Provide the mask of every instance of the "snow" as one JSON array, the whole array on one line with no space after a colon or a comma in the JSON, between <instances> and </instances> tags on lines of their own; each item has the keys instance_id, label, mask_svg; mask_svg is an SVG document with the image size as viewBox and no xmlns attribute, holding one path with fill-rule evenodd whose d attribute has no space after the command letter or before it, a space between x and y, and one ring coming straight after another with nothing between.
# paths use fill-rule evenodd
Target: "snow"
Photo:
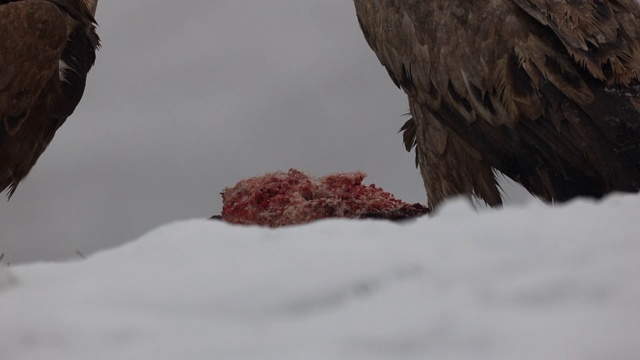
<instances>
[{"instance_id":1,"label":"snow","mask_svg":"<svg viewBox=\"0 0 640 360\"><path fill-rule=\"evenodd\" d=\"M277 229L234 226L215 221L193 220L168 223L127 244L142 232L173 219L217 214L221 206L219 191L243 178L296 166L318 175L341 171L367 171L372 181L405 201L425 201L419 173L396 132L405 121L406 95L395 87L364 40L350 1L259 0L182 2L171 0L101 1L97 15L103 44L82 101L11 201L0 203L0 360L27 359L297 359L640 359L640 284L637 280L640 254L640 196L614 196L598 204L584 200L553 208L530 202L526 206L476 213L464 201L452 201L435 217L406 222L328 220L302 226ZM65 263L14 263L67 258L77 250L90 256ZM513 204L526 200L503 184Z\"/></svg>"},{"instance_id":2,"label":"snow","mask_svg":"<svg viewBox=\"0 0 640 360\"><path fill-rule=\"evenodd\" d=\"M210 220L190 220L166 224L127 244L71 262L12 265L0 270L0 359L491 359L634 359L640 354L640 284L637 280L640 263L639 195L616 195L600 203L583 200L554 208L531 202L524 207L477 213L463 200L450 202L435 216L402 223L368 220L325 220L302 226L274 229L236 226Z\"/></svg>"}]
</instances>

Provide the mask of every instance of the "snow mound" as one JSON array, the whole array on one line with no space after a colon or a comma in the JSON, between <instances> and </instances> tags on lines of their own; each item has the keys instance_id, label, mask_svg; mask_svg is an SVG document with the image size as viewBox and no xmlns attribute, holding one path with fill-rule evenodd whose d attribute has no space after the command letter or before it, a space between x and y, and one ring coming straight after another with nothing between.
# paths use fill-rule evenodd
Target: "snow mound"
<instances>
[{"instance_id":1,"label":"snow mound","mask_svg":"<svg viewBox=\"0 0 640 360\"><path fill-rule=\"evenodd\" d=\"M329 219L305 225L274 229L242 226L204 220L183 221L164 226L127 245L72 263L48 263L13 266L2 271L14 280L0 292L0 358L9 359L377 359L633 359L640 353L640 284L637 280L640 254L640 197L627 195L611 197L599 204L582 200L555 209L532 203L525 208L476 214L463 200L445 206L438 217L397 223L368 220Z\"/></svg>"}]
</instances>

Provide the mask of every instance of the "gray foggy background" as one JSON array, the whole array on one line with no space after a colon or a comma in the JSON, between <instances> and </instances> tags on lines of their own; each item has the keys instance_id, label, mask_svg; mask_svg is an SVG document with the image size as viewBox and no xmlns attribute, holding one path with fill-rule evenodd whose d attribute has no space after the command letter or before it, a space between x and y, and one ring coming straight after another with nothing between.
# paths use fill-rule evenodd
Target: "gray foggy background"
<instances>
[{"instance_id":1,"label":"gray foggy background","mask_svg":"<svg viewBox=\"0 0 640 360\"><path fill-rule=\"evenodd\" d=\"M211 216L221 211L220 191L241 179L271 171L297 168L319 176L332 172L363 170L370 175L364 182L377 184L407 202L426 202L419 172L414 166L413 155L405 152L398 130L408 109L405 95L394 86L364 40L356 20L351 0L231 0L227 1L163 0L100 0L97 16L103 45L90 76L86 93L76 112L58 132L57 136L10 202L0 201L0 253L5 253L3 261L18 262L69 258L124 243L159 225L177 219ZM505 186L512 202L525 201L524 193Z\"/></svg>"}]
</instances>

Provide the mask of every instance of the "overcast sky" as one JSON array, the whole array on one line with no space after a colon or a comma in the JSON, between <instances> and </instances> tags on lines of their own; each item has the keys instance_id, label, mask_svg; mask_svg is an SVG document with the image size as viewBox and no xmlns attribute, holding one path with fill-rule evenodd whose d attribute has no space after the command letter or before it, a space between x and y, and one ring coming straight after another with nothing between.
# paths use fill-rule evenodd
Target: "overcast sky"
<instances>
[{"instance_id":1,"label":"overcast sky","mask_svg":"<svg viewBox=\"0 0 640 360\"><path fill-rule=\"evenodd\" d=\"M427 202L413 155L405 152L399 131L408 108L405 95L394 86L361 35L351 0L181 0L101 0L96 16L103 45L89 78L86 93L74 115L68 119L40 160L9 202L0 201L0 253L5 253L5 261L16 262L67 258L124 243L169 220L216 215L221 211L220 191L241 179L271 171L297 168L318 176L333 172L363 170L370 175L364 182L374 183L407 202ZM523 197L516 192L511 196L516 202Z\"/></svg>"}]
</instances>

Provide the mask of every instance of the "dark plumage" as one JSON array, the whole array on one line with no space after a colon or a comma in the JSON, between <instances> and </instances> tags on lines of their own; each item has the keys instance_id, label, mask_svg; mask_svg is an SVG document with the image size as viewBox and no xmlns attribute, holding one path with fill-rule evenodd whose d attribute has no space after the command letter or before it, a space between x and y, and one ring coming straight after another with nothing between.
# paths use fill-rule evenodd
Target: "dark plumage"
<instances>
[{"instance_id":1,"label":"dark plumage","mask_svg":"<svg viewBox=\"0 0 640 360\"><path fill-rule=\"evenodd\" d=\"M8 196L12 195L19 183L28 173L51 141L56 131L74 111L83 94L87 74L95 62L95 52L100 42L96 34L94 17L97 0L22 0L14 1L0 0L0 191L8 190Z\"/></svg>"},{"instance_id":2,"label":"dark plumage","mask_svg":"<svg viewBox=\"0 0 640 360\"><path fill-rule=\"evenodd\" d=\"M412 118L402 127L406 149L414 148L431 206L435 207L448 197L463 194L475 196L494 206L502 204L495 173L500 172L518 182L533 194L547 201L565 201L578 196L601 197L613 191L635 192L640 189L640 84L637 77L640 67L640 7L636 0L446 0L354 0L357 16L367 41L396 84L408 94Z\"/></svg>"}]
</instances>

